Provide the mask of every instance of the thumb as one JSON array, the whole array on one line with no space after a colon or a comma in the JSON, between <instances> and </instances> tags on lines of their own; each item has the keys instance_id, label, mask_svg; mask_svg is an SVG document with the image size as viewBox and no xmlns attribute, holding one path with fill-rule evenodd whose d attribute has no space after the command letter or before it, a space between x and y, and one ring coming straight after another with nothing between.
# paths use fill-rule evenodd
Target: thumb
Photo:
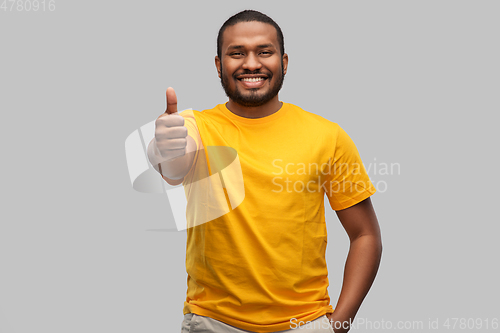
<instances>
[{"instance_id":1,"label":"thumb","mask_svg":"<svg viewBox=\"0 0 500 333\"><path fill-rule=\"evenodd\" d=\"M166 104L167 104L165 113L169 114L176 113L177 111L177 98L174 90L172 87L168 87L166 91Z\"/></svg>"}]
</instances>

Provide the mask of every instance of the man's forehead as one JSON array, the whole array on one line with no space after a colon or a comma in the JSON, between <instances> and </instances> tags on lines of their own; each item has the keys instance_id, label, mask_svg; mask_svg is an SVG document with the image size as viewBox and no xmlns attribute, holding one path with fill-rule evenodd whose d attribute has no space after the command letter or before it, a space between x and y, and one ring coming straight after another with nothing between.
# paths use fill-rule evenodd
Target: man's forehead
<instances>
[{"instance_id":1,"label":"man's forehead","mask_svg":"<svg viewBox=\"0 0 500 333\"><path fill-rule=\"evenodd\" d=\"M247 46L263 47L264 46L270 47L271 46L278 48L277 30L271 24L255 21L249 22L240 22L232 26L227 27L223 34L223 47L227 49L236 47Z\"/></svg>"}]
</instances>

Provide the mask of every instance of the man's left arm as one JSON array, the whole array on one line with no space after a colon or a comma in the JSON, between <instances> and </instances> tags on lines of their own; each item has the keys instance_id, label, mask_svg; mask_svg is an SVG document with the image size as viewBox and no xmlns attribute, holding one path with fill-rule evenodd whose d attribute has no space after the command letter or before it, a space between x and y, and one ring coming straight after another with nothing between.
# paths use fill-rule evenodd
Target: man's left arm
<instances>
[{"instance_id":1,"label":"man's left arm","mask_svg":"<svg viewBox=\"0 0 500 333\"><path fill-rule=\"evenodd\" d=\"M376 276L381 259L382 247L381 234L377 218L371 202L370 197L350 207L342 210L336 211L338 217L349 237L350 241L350 248L345 265L343 282L341 292L334 312L329 317L331 323L336 333L343 333L349 330L348 324L352 323L357 312L363 300L367 294Z\"/></svg>"}]
</instances>

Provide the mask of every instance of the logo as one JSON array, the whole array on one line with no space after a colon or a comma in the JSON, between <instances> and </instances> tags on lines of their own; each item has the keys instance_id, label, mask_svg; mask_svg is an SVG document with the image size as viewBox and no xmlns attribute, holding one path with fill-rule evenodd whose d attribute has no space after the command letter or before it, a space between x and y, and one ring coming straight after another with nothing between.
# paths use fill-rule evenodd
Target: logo
<instances>
[{"instance_id":1,"label":"logo","mask_svg":"<svg viewBox=\"0 0 500 333\"><path fill-rule=\"evenodd\" d=\"M177 231L188 229L213 220L231 212L243 202L245 195L243 179L240 162L237 152L234 148L225 146L210 146L204 147L193 112L190 108L179 113L185 120L185 126L191 129L190 135L196 136L198 146L192 168L185 178L182 184L175 186L169 185L152 166L147 155L147 147L154 137L155 129L155 120L142 126L130 134L125 141L126 158L131 184L134 190L145 193L166 194L173 214ZM175 231L175 229L167 229L167 231Z\"/></svg>"}]
</instances>

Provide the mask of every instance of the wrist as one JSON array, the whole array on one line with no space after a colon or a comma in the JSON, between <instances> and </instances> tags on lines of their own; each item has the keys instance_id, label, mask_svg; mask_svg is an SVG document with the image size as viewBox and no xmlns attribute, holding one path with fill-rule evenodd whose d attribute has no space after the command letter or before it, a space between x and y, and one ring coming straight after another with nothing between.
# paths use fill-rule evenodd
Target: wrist
<instances>
[{"instance_id":1,"label":"wrist","mask_svg":"<svg viewBox=\"0 0 500 333\"><path fill-rule=\"evenodd\" d=\"M353 318L347 315L343 315L342 313L336 311L330 315L326 315L335 333L345 333L349 331Z\"/></svg>"},{"instance_id":2,"label":"wrist","mask_svg":"<svg viewBox=\"0 0 500 333\"><path fill-rule=\"evenodd\" d=\"M153 138L150 142L147 148L147 153L149 160L149 161L154 168L157 169L159 164L162 162L162 157L160 153L158 148L157 148L155 139Z\"/></svg>"}]
</instances>

